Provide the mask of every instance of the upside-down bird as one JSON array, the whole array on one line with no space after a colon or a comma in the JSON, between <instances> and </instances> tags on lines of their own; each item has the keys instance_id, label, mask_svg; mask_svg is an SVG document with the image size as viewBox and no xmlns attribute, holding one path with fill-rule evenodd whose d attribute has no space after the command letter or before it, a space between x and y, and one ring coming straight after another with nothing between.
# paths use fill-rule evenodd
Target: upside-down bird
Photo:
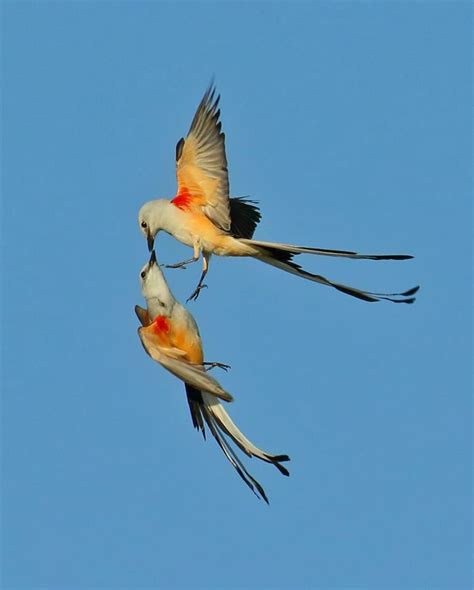
<instances>
[{"instance_id":1,"label":"upside-down bird","mask_svg":"<svg viewBox=\"0 0 474 590\"><path fill-rule=\"evenodd\" d=\"M256 447L236 426L218 399L229 402L233 400L232 396L222 388L218 382L207 373L207 369L217 366L226 369L230 367L219 363L205 363L201 339L197 325L193 317L174 297L168 286L156 259L155 251L153 249L149 262L141 270L140 277L143 295L147 303L147 310L137 305L135 311L142 325L138 330L139 336L146 351L152 358L184 382L193 425L205 435L206 424L227 458L244 481L257 496L263 498L268 504L268 499L263 488L256 479L251 476L230 444L228 438L247 455L275 465L282 474L288 476L289 472L281 463L289 460L288 455L272 455Z\"/></svg>"},{"instance_id":2,"label":"upside-down bird","mask_svg":"<svg viewBox=\"0 0 474 590\"><path fill-rule=\"evenodd\" d=\"M203 269L199 283L189 299L196 299L204 285L204 281L212 254L223 256L249 256L303 278L332 287L344 293L368 302L386 300L398 303L412 303L418 286L401 293L378 293L362 290L332 281L318 274L310 273L294 262L293 257L299 254L308 254L359 259L382 260L398 260L411 259L411 255L389 254L361 254L351 251L306 247L251 239L261 216L255 202L242 197L230 198L228 173L224 134L221 130L219 103L220 96L215 97L215 89L211 83L197 109L187 136L179 140L176 147L176 170L178 187L175 198L151 200L143 205L139 213L139 226L147 239L149 250L153 249L155 236L160 231L164 231L183 243L193 248L193 257L168 267L173 268L184 267L188 264L199 260L202 253Z\"/></svg>"}]
</instances>

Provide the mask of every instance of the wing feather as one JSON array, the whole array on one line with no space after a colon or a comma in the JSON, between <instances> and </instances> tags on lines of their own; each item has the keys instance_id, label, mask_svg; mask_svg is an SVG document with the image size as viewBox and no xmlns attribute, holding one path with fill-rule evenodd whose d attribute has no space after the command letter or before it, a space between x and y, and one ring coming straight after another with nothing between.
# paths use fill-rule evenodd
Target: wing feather
<instances>
[{"instance_id":1,"label":"wing feather","mask_svg":"<svg viewBox=\"0 0 474 590\"><path fill-rule=\"evenodd\" d=\"M231 394L224 390L220 384L211 376L205 371L203 366L193 364L175 357L169 356L171 354L175 355L179 351L160 346L159 341L153 331L146 327L138 328L138 333L143 346L148 355L159 363L171 373L186 383L200 390L205 391L222 399L229 402L234 400Z\"/></svg>"},{"instance_id":2,"label":"wing feather","mask_svg":"<svg viewBox=\"0 0 474 590\"><path fill-rule=\"evenodd\" d=\"M214 222L217 226L225 231L229 231L231 226L227 161L225 150L225 134L221 131L220 112L218 105L220 96L215 97L215 87L211 84L205 93L198 107L186 138L179 141L176 148L176 169L178 185L178 195L190 195L193 204L201 207L206 216Z\"/></svg>"},{"instance_id":3,"label":"wing feather","mask_svg":"<svg viewBox=\"0 0 474 590\"><path fill-rule=\"evenodd\" d=\"M147 326L150 324L150 320L149 315L147 310L143 308L136 304L135 308L135 312L142 325L143 326Z\"/></svg>"}]
</instances>

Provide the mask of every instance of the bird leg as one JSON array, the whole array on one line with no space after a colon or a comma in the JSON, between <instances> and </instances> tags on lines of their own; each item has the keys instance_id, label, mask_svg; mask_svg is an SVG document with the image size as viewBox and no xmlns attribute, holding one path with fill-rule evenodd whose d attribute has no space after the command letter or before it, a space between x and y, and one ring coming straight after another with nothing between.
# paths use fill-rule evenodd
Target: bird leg
<instances>
[{"instance_id":1,"label":"bird leg","mask_svg":"<svg viewBox=\"0 0 474 590\"><path fill-rule=\"evenodd\" d=\"M166 268L181 268L185 269L187 265L198 261L200 254L200 250L196 243L193 248L194 249L193 256L192 258L173 264L169 265L165 265Z\"/></svg>"},{"instance_id":2,"label":"bird leg","mask_svg":"<svg viewBox=\"0 0 474 590\"><path fill-rule=\"evenodd\" d=\"M192 301L190 300L196 301L199 295L201 290L208 287L206 284L203 284L203 280L205 276L206 272L203 272L201 276L200 280L196 288L186 301L187 302Z\"/></svg>"},{"instance_id":3,"label":"bird leg","mask_svg":"<svg viewBox=\"0 0 474 590\"><path fill-rule=\"evenodd\" d=\"M203 362L203 366L206 367L204 371L208 371L216 367L220 368L223 370L227 372L231 367L232 366L223 363L217 362Z\"/></svg>"},{"instance_id":4,"label":"bird leg","mask_svg":"<svg viewBox=\"0 0 474 590\"><path fill-rule=\"evenodd\" d=\"M203 255L203 270L198 284L196 288L186 301L188 302L192 300L196 301L198 297L200 293L200 292L203 288L207 288L207 285L203 284L203 282L208 270L208 257L205 255Z\"/></svg>"},{"instance_id":5,"label":"bird leg","mask_svg":"<svg viewBox=\"0 0 474 590\"><path fill-rule=\"evenodd\" d=\"M199 257L199 255L196 259L196 257L182 261L181 262L169 265L169 264L164 265L166 269L167 268L181 268L185 269L187 265L198 261Z\"/></svg>"}]
</instances>

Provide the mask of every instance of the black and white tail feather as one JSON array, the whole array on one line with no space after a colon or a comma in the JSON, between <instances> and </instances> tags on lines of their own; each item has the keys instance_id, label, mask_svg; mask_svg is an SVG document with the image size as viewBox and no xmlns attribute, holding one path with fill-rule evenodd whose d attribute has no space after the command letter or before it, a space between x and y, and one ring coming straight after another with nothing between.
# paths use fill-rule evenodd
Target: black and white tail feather
<instances>
[{"instance_id":1,"label":"black and white tail feather","mask_svg":"<svg viewBox=\"0 0 474 590\"><path fill-rule=\"evenodd\" d=\"M229 461L243 480L256 496L261 498L268 504L268 499L264 490L260 483L251 476L227 440L226 435L249 457L253 456L276 466L283 475L288 476L290 472L280 463L291 460L287 455L272 455L263 451L257 447L242 434L225 410L216 398L189 385L185 384L189 406L194 427L202 432L204 438L206 437L205 428L205 423Z\"/></svg>"},{"instance_id":2,"label":"black and white tail feather","mask_svg":"<svg viewBox=\"0 0 474 590\"><path fill-rule=\"evenodd\" d=\"M387 255L383 258L376 258L375 255L359 255L355 253L337 254L333 250L330 255L319 249L302 248L291 246L284 244L268 244L261 242L256 243L252 240L241 240L258 247L262 250L262 256L257 259L287 272L308 280L332 287L341 292L367 302L376 302L384 300L396 303L412 304L416 298L412 296L419 290L419 286L414 287L406 291L399 293L385 293L373 292L362 290L346 285L332 281L321 275L315 274L305 270L299 265L292 261L292 257L297 254L302 253L321 254L333 256L346 256L351 258L370 259L402 259ZM293 249L291 252L289 248Z\"/></svg>"},{"instance_id":3,"label":"black and white tail feather","mask_svg":"<svg viewBox=\"0 0 474 590\"><path fill-rule=\"evenodd\" d=\"M410 255L398 254L361 254L351 251L316 248L261 241L252 239L254 232L261 218L260 212L256 202L243 197L230 198L231 229L230 233L242 242L256 248L260 253L259 260L299 277L332 287L343 293L368 302L375 302L383 300L399 303L412 304L415 300L414 294L418 291L419 285L401 293L381 293L362 290L346 285L334 282L320 275L311 273L305 270L293 261L293 257L300 254L307 254L364 260L406 260L414 257Z\"/></svg>"}]
</instances>

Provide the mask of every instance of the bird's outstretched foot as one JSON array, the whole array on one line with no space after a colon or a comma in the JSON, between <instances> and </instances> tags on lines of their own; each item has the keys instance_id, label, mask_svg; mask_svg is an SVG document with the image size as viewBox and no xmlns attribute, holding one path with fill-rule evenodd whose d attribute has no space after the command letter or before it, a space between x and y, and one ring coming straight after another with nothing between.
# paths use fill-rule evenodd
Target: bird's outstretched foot
<instances>
[{"instance_id":1,"label":"bird's outstretched foot","mask_svg":"<svg viewBox=\"0 0 474 590\"><path fill-rule=\"evenodd\" d=\"M227 372L231 367L232 366L223 363L215 362L204 362L203 365L205 367L205 371L208 371L216 367L217 367Z\"/></svg>"},{"instance_id":2,"label":"bird's outstretched foot","mask_svg":"<svg viewBox=\"0 0 474 590\"><path fill-rule=\"evenodd\" d=\"M205 284L198 284L198 285L194 291L189 297L186 301L187 302L192 301L190 300L196 301L200 293L200 292L203 288L207 288L207 285Z\"/></svg>"},{"instance_id":3,"label":"bird's outstretched foot","mask_svg":"<svg viewBox=\"0 0 474 590\"><path fill-rule=\"evenodd\" d=\"M190 261L185 261L178 263L169 265L169 264L160 265L166 268L175 269L180 268L184 270L186 270L188 262Z\"/></svg>"},{"instance_id":4,"label":"bird's outstretched foot","mask_svg":"<svg viewBox=\"0 0 474 590\"><path fill-rule=\"evenodd\" d=\"M174 269L179 268L186 269L187 265L195 262L199 259L197 258L193 258L186 260L173 264L168 264L164 265L166 269L167 268L172 268Z\"/></svg>"}]
</instances>

